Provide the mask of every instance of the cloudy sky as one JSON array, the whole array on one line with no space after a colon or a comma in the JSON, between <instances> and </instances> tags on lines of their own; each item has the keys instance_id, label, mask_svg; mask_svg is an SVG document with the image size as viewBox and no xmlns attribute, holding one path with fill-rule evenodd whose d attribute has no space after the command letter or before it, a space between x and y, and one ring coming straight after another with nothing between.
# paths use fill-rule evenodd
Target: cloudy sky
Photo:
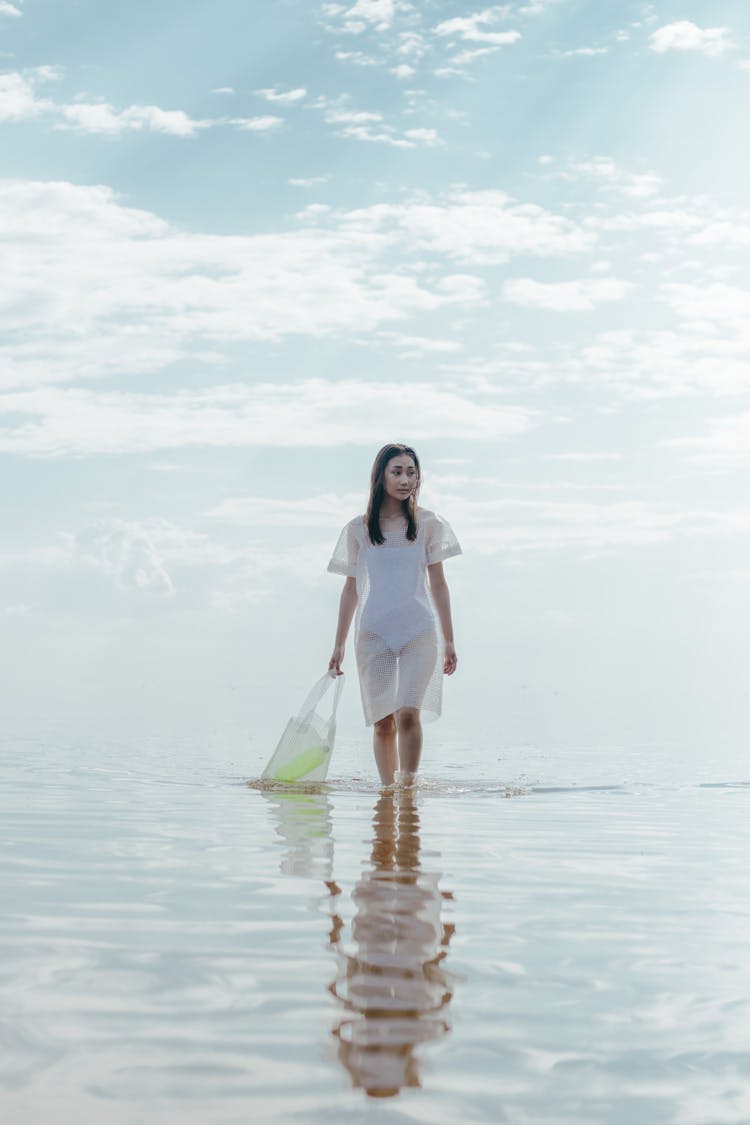
<instances>
[{"instance_id":1,"label":"cloudy sky","mask_svg":"<svg viewBox=\"0 0 750 1125\"><path fill-rule=\"evenodd\" d=\"M0 626L4 708L18 730L102 730L270 737L330 657L340 581L324 571L341 524L363 509L372 455L388 439L416 444L426 472L422 500L452 522L466 553L448 564L461 669L447 685L439 737L492 744L610 745L691 739L742 743L750 714L746 640L750 619L750 362L749 200L750 9L738 1L526 0L482 7L459 0L358 0L354 3L139 0L0 0L0 472ZM365 744L352 655L342 729Z\"/></svg>"}]
</instances>

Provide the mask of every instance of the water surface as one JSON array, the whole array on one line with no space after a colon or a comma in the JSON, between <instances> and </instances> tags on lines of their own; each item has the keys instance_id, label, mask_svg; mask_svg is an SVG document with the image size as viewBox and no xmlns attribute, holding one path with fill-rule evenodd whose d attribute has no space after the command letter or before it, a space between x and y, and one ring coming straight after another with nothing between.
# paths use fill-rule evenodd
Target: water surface
<instances>
[{"instance_id":1,"label":"water surface","mask_svg":"<svg viewBox=\"0 0 750 1125\"><path fill-rule=\"evenodd\" d=\"M263 790L247 783L260 771L215 747L160 742L75 744L3 744L0 1114L7 1125L53 1125L370 1121L561 1123L750 1123L750 899L747 888L750 781L741 760L667 746L538 749L443 746L428 759L417 794L381 792L360 744L338 747L329 784L316 791Z\"/></svg>"}]
</instances>

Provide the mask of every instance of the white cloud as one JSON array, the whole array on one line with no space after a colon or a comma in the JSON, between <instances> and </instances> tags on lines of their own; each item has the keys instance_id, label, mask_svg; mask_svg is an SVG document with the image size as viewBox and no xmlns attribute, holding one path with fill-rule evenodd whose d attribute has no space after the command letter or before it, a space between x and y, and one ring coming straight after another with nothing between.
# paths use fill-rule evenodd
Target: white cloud
<instances>
[{"instance_id":1,"label":"white cloud","mask_svg":"<svg viewBox=\"0 0 750 1125\"><path fill-rule=\"evenodd\" d=\"M535 15L542 14L551 6L560 2L560 0L530 0L530 2L525 4L518 8L519 15Z\"/></svg>"},{"instance_id":2,"label":"white cloud","mask_svg":"<svg viewBox=\"0 0 750 1125\"><path fill-rule=\"evenodd\" d=\"M690 235L687 241L692 246L700 246L715 247L723 245L733 248L740 248L750 244L750 217L746 214L715 209L713 213L713 218L708 218L700 230Z\"/></svg>"},{"instance_id":3,"label":"white cloud","mask_svg":"<svg viewBox=\"0 0 750 1125\"><path fill-rule=\"evenodd\" d=\"M663 297L681 317L687 320L710 320L734 324L739 328L744 328L750 345L750 291L734 286L719 283L706 285L692 284L666 284L662 290Z\"/></svg>"},{"instance_id":4,"label":"white cloud","mask_svg":"<svg viewBox=\"0 0 750 1125\"><path fill-rule=\"evenodd\" d=\"M0 285L0 328L6 335L0 347L0 387L86 379L121 373L155 372L185 357L195 364L221 365L226 345L235 341L268 341L303 335L363 337L384 325L453 306L478 306L485 300L486 283L471 268L504 263L516 255L571 256L589 249L596 239L568 219L496 191L455 191L433 201L420 192L411 200L350 210L314 206L301 211L297 225L274 233L236 236L183 231L150 212L124 205L107 186L16 180L0 181L0 235L6 239Z\"/></svg>"},{"instance_id":5,"label":"white cloud","mask_svg":"<svg viewBox=\"0 0 750 1125\"><path fill-rule=\"evenodd\" d=\"M657 208L651 204L645 209L612 213L602 212L586 220L586 226L602 232L647 231L650 237L658 234L662 241L660 249L669 248L680 253L683 265L689 265L689 260L682 257L686 247L715 247L725 246L733 250L750 245L750 213L739 209L718 206L710 198L693 200L681 197L675 200L664 199ZM704 273L707 268L717 268L718 263L708 263L704 266L696 264L695 268ZM662 260L660 255L650 260ZM654 250L647 252L653 256Z\"/></svg>"},{"instance_id":6,"label":"white cloud","mask_svg":"<svg viewBox=\"0 0 750 1125\"><path fill-rule=\"evenodd\" d=\"M475 59L493 54L497 51L498 47L486 47L470 50L464 50L452 57L451 63L460 68L464 66Z\"/></svg>"},{"instance_id":7,"label":"white cloud","mask_svg":"<svg viewBox=\"0 0 750 1125\"><path fill-rule=\"evenodd\" d=\"M623 404L646 400L747 395L750 390L750 289L719 280L700 283L668 282L651 286L641 275L636 296L639 303L629 308L627 328L594 332L589 339L554 343L543 332L535 343L508 341L496 346L494 358L443 360L440 371L476 384L475 394L485 378L492 385L539 391L553 384L571 384L589 389L594 395L605 394L613 409L623 410ZM571 293L520 293L547 306L552 302L564 307ZM649 312L647 322L640 311L646 302ZM574 291L571 297L576 304L580 295Z\"/></svg>"},{"instance_id":8,"label":"white cloud","mask_svg":"<svg viewBox=\"0 0 750 1125\"><path fill-rule=\"evenodd\" d=\"M273 498L254 496L228 497L206 513L209 518L236 526L272 526L330 528L340 528L363 504L363 493L357 492L343 495L329 493L297 499Z\"/></svg>"},{"instance_id":9,"label":"white cloud","mask_svg":"<svg viewBox=\"0 0 750 1125\"><path fill-rule=\"evenodd\" d=\"M400 129L386 122L382 113L378 111L356 109L351 106L349 95L341 95L334 99L319 97L313 104L314 108L322 110L325 123L334 126L337 135L350 139L373 143L385 144L404 149L435 146L444 144L437 130L430 128Z\"/></svg>"},{"instance_id":10,"label":"white cloud","mask_svg":"<svg viewBox=\"0 0 750 1125\"><path fill-rule=\"evenodd\" d=\"M718 56L736 46L727 27L702 28L690 21L684 20L665 25L653 32L650 37L650 48L657 53L664 53L671 50L698 51L710 56Z\"/></svg>"},{"instance_id":11,"label":"white cloud","mask_svg":"<svg viewBox=\"0 0 750 1125\"><path fill-rule=\"evenodd\" d=\"M395 49L397 55L404 56L415 59L419 59L429 52L429 47L428 43L424 36L418 32L413 31L404 31L399 34L398 40L398 44Z\"/></svg>"},{"instance_id":12,"label":"white cloud","mask_svg":"<svg viewBox=\"0 0 750 1125\"><path fill-rule=\"evenodd\" d=\"M584 463L606 461L622 461L624 456L620 453L610 452L572 452L568 453L551 454L547 455L546 459L559 461Z\"/></svg>"},{"instance_id":13,"label":"white cloud","mask_svg":"<svg viewBox=\"0 0 750 1125\"><path fill-rule=\"evenodd\" d=\"M411 12L413 6L405 0L358 0L351 6L334 3L327 3L322 6L322 15L333 21L336 29L348 34L356 35L370 30L385 31L390 29L398 12Z\"/></svg>"},{"instance_id":14,"label":"white cloud","mask_svg":"<svg viewBox=\"0 0 750 1125\"><path fill-rule=\"evenodd\" d=\"M255 93L271 102L277 102L286 105L291 105L305 98L307 91L304 87L298 87L288 91L280 92L273 88L268 88L256 90Z\"/></svg>"},{"instance_id":15,"label":"white cloud","mask_svg":"<svg viewBox=\"0 0 750 1125\"><path fill-rule=\"evenodd\" d=\"M405 140L428 146L442 145L444 142L436 130L431 128L411 128L405 130L403 135Z\"/></svg>"},{"instance_id":16,"label":"white cloud","mask_svg":"<svg viewBox=\"0 0 750 1125\"><path fill-rule=\"evenodd\" d=\"M642 174L630 174L628 178L623 182L623 189L626 194L637 197L647 197L656 194L660 189L662 182L661 177L654 173L644 173Z\"/></svg>"},{"instance_id":17,"label":"white cloud","mask_svg":"<svg viewBox=\"0 0 750 1125\"><path fill-rule=\"evenodd\" d=\"M374 57L362 51L351 51L337 50L334 57L339 61L343 61L350 62L362 67L373 67L381 64L382 60Z\"/></svg>"},{"instance_id":18,"label":"white cloud","mask_svg":"<svg viewBox=\"0 0 750 1125\"><path fill-rule=\"evenodd\" d=\"M463 74L466 66L476 59L493 54L503 47L517 42L521 37L521 33L515 30L495 31L486 29L508 14L507 8L495 7L479 12L467 17L455 17L441 22L433 29L436 36L447 41L449 48L453 49L457 40L462 43L481 45L462 50L449 57L448 64L436 67L434 73L436 77L449 77Z\"/></svg>"},{"instance_id":19,"label":"white cloud","mask_svg":"<svg viewBox=\"0 0 750 1125\"><path fill-rule=\"evenodd\" d=\"M350 21L362 20L367 24L373 24L379 30L387 29L393 21L395 10L394 0L358 0L346 13L346 18Z\"/></svg>"},{"instance_id":20,"label":"white cloud","mask_svg":"<svg viewBox=\"0 0 750 1125\"><path fill-rule=\"evenodd\" d=\"M67 550L64 566L70 572L81 568L101 575L120 593L144 595L156 596L160 602L189 598L192 609L206 603L211 609L228 610L263 601L269 594L280 571L309 581L323 572L331 544L297 546L294 550L273 548L261 543L234 546L211 538L206 533L181 526L167 520L154 518L137 520L112 517L60 536ZM30 555L26 565L38 565L38 560ZM243 522L228 518L229 523Z\"/></svg>"},{"instance_id":21,"label":"white cloud","mask_svg":"<svg viewBox=\"0 0 750 1125\"><path fill-rule=\"evenodd\" d=\"M20 8L16 5L8 1L10 0L0 0L0 15L5 15L13 17L19 17L23 14Z\"/></svg>"},{"instance_id":22,"label":"white cloud","mask_svg":"<svg viewBox=\"0 0 750 1125\"><path fill-rule=\"evenodd\" d=\"M468 374L472 364L455 356L470 338L461 322L425 324L423 319L442 310L481 315L503 281L483 271L522 256L571 259L596 253L573 267L574 281L535 280L532 271L506 282L504 315L513 316L512 304L555 310L583 310L624 298L620 232L644 231L648 241L625 240L634 251L638 299L648 302L651 327L597 335L566 348L525 342L526 351L484 360L503 380L537 386L563 381L608 388L628 398L743 393L749 386L748 297L735 272L720 273L720 258L704 261L704 250L725 245L733 251L750 241L750 217L704 198L677 197L620 211L608 201L577 224L574 210L563 216L492 190L476 192L458 188L433 198L422 190L401 201L347 210L319 202L303 209L285 229L260 235L228 236L181 231L150 212L128 207L104 186L0 180L0 237L4 237L6 269L0 276L0 385L9 388L158 372L179 361L214 371L213 381L232 382L239 376L214 374L230 362L232 343L332 336L382 348L406 362L432 353L439 371ZM601 156L578 174L613 183L626 173ZM646 245L665 254L660 274L652 280L637 251ZM673 261L672 281L658 288ZM702 275L706 281L691 284L683 279Z\"/></svg>"},{"instance_id":23,"label":"white cloud","mask_svg":"<svg viewBox=\"0 0 750 1125\"><path fill-rule=\"evenodd\" d=\"M507 281L503 287L503 293L506 299L520 305L557 311L591 311L599 303L624 299L631 287L630 283L611 278L601 279L584 279L564 282L544 283L528 278L520 278Z\"/></svg>"},{"instance_id":24,"label":"white cloud","mask_svg":"<svg viewBox=\"0 0 750 1125\"><path fill-rule=\"evenodd\" d=\"M681 536L695 537L744 533L750 530L750 513L746 508L717 512L682 506L675 509L638 500L619 500L597 503L558 496L542 499L476 497L470 494L444 495L443 500L447 510L460 512L460 532L463 541L479 552L490 554L498 553L582 549L588 552L610 552L631 546L644 546L669 542Z\"/></svg>"},{"instance_id":25,"label":"white cloud","mask_svg":"<svg viewBox=\"0 0 750 1125\"><path fill-rule=\"evenodd\" d=\"M9 122L27 120L40 116L49 109L52 103L43 99L38 99L35 92L34 72L30 72L30 78L18 72L7 72L0 75L0 122Z\"/></svg>"},{"instance_id":26,"label":"white cloud","mask_svg":"<svg viewBox=\"0 0 750 1125\"><path fill-rule=\"evenodd\" d=\"M153 238L168 235L171 229L168 223L151 212L126 206L118 201L117 193L105 185L80 185L64 181L39 181L3 178L0 182L0 235L12 239L15 246L23 243L24 238L69 243L71 248L87 241L93 243L104 240ZM20 263L14 259L13 265L16 269ZM20 275L15 282L21 283Z\"/></svg>"},{"instance_id":27,"label":"white cloud","mask_svg":"<svg viewBox=\"0 0 750 1125\"><path fill-rule=\"evenodd\" d=\"M669 439L661 442L664 446L675 447L688 451L698 461L725 467L744 466L750 464L750 412L745 411L728 417L711 419L708 425L708 433L698 436ZM744 508L745 522L744 532L750 531L750 510Z\"/></svg>"},{"instance_id":28,"label":"white cloud","mask_svg":"<svg viewBox=\"0 0 750 1125\"><path fill-rule=\"evenodd\" d=\"M515 43L521 38L521 33L515 30L511 30L496 32L487 30L487 25L491 25L501 19L507 14L507 10L503 8L490 8L467 17L456 17L441 22L434 27L435 34L441 37L453 37L470 42L484 43L499 46Z\"/></svg>"},{"instance_id":29,"label":"white cloud","mask_svg":"<svg viewBox=\"0 0 750 1125\"><path fill-rule=\"evenodd\" d=\"M59 533L56 541L53 545L37 546L28 546L20 550L7 550L0 551L0 568L21 568L25 569L29 567L40 568L63 569L71 564L75 557L75 547L74 538L68 533Z\"/></svg>"},{"instance_id":30,"label":"white cloud","mask_svg":"<svg viewBox=\"0 0 750 1125\"><path fill-rule=\"evenodd\" d=\"M326 120L336 124L352 124L357 125L375 122L381 123L383 120L383 115L378 111L360 111L351 109L335 108L331 108L326 111Z\"/></svg>"},{"instance_id":31,"label":"white cloud","mask_svg":"<svg viewBox=\"0 0 750 1125\"><path fill-rule=\"evenodd\" d=\"M0 617L6 617L11 618L28 616L32 612L34 607L28 603L12 603L0 608ZM3 11L0 8L0 13Z\"/></svg>"},{"instance_id":32,"label":"white cloud","mask_svg":"<svg viewBox=\"0 0 750 1125\"><path fill-rule=\"evenodd\" d=\"M328 229L287 231L272 235L242 237L192 234L174 229L151 213L121 205L110 188L7 180L0 188L3 204L0 232L12 237L0 283L0 323L10 334L0 353L5 361L1 384L88 377L97 372L157 369L204 342L204 362L218 362L217 343L237 339L272 339L302 332L318 336L348 330L367 331L390 319L402 320L409 310L423 311L478 298L478 286L454 285L451 272L431 289L400 271L390 271L379 261L380 253L398 238L398 228L378 230L380 216L360 212L356 228L346 231L347 214L333 218Z\"/></svg>"},{"instance_id":33,"label":"white cloud","mask_svg":"<svg viewBox=\"0 0 750 1125\"><path fill-rule=\"evenodd\" d=\"M292 186L307 187L311 187L328 182L328 176L316 176L312 177L290 178L287 182Z\"/></svg>"},{"instance_id":34,"label":"white cloud","mask_svg":"<svg viewBox=\"0 0 750 1125\"><path fill-rule=\"evenodd\" d=\"M48 389L0 395L0 419L9 414L12 422L0 431L0 451L43 457L78 456L110 453L143 452L187 446L246 447L260 446L315 447L341 443L368 444L380 441L383 433L405 425L414 440L442 437L492 442L525 432L537 417L536 412L519 407L475 401L470 392L413 381L409 384L308 379L297 383L264 383L216 387L200 391L179 391L171 395Z\"/></svg>"},{"instance_id":35,"label":"white cloud","mask_svg":"<svg viewBox=\"0 0 750 1125\"><path fill-rule=\"evenodd\" d=\"M750 346L746 321L717 321L718 332L704 331L708 309L696 309L696 320L685 319L675 328L652 330L623 330L601 333L591 343L582 348L570 371L573 377L611 386L630 398L681 397L702 394L746 394L750 387ZM687 305L680 307L674 302L674 295L666 294L679 316L686 317Z\"/></svg>"},{"instance_id":36,"label":"white cloud","mask_svg":"<svg viewBox=\"0 0 750 1125\"><path fill-rule=\"evenodd\" d=\"M586 56L596 56L608 53L608 48L604 47L580 47L574 49L566 50L561 53L563 57Z\"/></svg>"},{"instance_id":37,"label":"white cloud","mask_svg":"<svg viewBox=\"0 0 750 1125\"><path fill-rule=\"evenodd\" d=\"M377 39L377 52L336 50L335 57L340 60L368 67L381 67L400 80L413 78L417 63L432 55L432 73L440 78L455 75L465 76L465 66L475 59L517 42L522 37L518 30L497 28L496 24L512 13L508 5L495 6L466 16L458 16L443 20L430 28L427 24L429 16L428 6L393 0L360 0L352 6L335 3L324 4L321 9L324 25L329 32L357 35L372 31L384 33ZM464 49L455 54L456 45L461 45Z\"/></svg>"},{"instance_id":38,"label":"white cloud","mask_svg":"<svg viewBox=\"0 0 750 1125\"><path fill-rule=\"evenodd\" d=\"M412 336L404 334L383 332L382 336L390 340L400 348L399 353L402 357L406 356L421 355L432 353L453 353L461 350L461 341L436 337Z\"/></svg>"},{"instance_id":39,"label":"white cloud","mask_svg":"<svg viewBox=\"0 0 750 1125\"><path fill-rule=\"evenodd\" d=\"M673 206L655 209L604 215L589 220L589 225L597 229L609 231L632 231L641 230L660 233L669 240L673 238L684 238L687 231L702 230L706 221L696 212Z\"/></svg>"},{"instance_id":40,"label":"white cloud","mask_svg":"<svg viewBox=\"0 0 750 1125\"><path fill-rule=\"evenodd\" d=\"M262 538L249 542L245 531L238 546L160 518L126 519L111 516L73 531L58 532L53 544L0 553L0 568L24 573L46 571L56 574L51 606L58 610L60 579L75 583L66 587L66 613L101 613L102 602L92 588L92 576L101 579L97 594L104 588L119 596L135 597L150 613L159 613L169 606L189 605L191 613L206 607L225 611L264 601L280 578L287 588L288 576L309 584L325 579L325 569L332 545L330 533L323 540L302 542L295 536L293 546L279 546L278 532L272 545ZM240 510L234 514L231 503L224 517L213 522L241 528L251 525L286 527L288 522L258 513L255 519ZM38 607L20 601L0 609L0 617L25 616L36 609L50 609L49 602ZM351 516L351 510L344 511L334 523L323 514L316 526L333 530ZM354 500L354 508L362 507L362 495Z\"/></svg>"},{"instance_id":41,"label":"white cloud","mask_svg":"<svg viewBox=\"0 0 750 1125\"><path fill-rule=\"evenodd\" d=\"M234 118L216 119L210 124L219 125L224 124L235 125L243 131L262 132L267 132L276 128L284 124L284 119L273 115L264 115L251 118Z\"/></svg>"},{"instance_id":42,"label":"white cloud","mask_svg":"<svg viewBox=\"0 0 750 1125\"><path fill-rule=\"evenodd\" d=\"M166 111L156 106L142 106L134 105L117 112L108 102L95 103L73 103L56 107L65 122L55 125L59 130L68 127L91 133L101 133L115 135L128 131L152 131L178 136L193 136L197 131L213 126L213 121L196 121L181 111Z\"/></svg>"},{"instance_id":43,"label":"white cloud","mask_svg":"<svg viewBox=\"0 0 750 1125\"><path fill-rule=\"evenodd\" d=\"M73 130L94 134L117 136L129 132L149 131L179 137L191 137L206 129L224 126L235 126L243 130L265 131L283 124L283 118L268 115L254 118L221 117L195 120L181 110L168 110L152 105L132 105L121 111L105 100L92 102L78 98L68 104L37 95L38 85L61 79L62 70L47 65L19 72L10 72L0 75L0 122L19 122L48 117L56 130Z\"/></svg>"},{"instance_id":44,"label":"white cloud","mask_svg":"<svg viewBox=\"0 0 750 1125\"><path fill-rule=\"evenodd\" d=\"M119 589L133 589L138 591L171 596L176 592L158 549L145 524L113 518L84 530L76 538L77 555L83 563L111 578Z\"/></svg>"},{"instance_id":45,"label":"white cloud","mask_svg":"<svg viewBox=\"0 0 750 1125\"><path fill-rule=\"evenodd\" d=\"M606 187L636 198L652 196L658 192L662 184L662 178L654 172L633 173L623 169L610 157L595 156L587 160L571 161L566 168L554 173L558 177L569 180L581 177L590 177Z\"/></svg>"},{"instance_id":46,"label":"white cloud","mask_svg":"<svg viewBox=\"0 0 750 1125\"><path fill-rule=\"evenodd\" d=\"M461 262L479 265L503 264L519 253L542 256L573 255L588 251L594 244L596 238L574 222L534 204L519 203L504 192L487 189L478 191L458 191L447 195L441 203L415 202L405 207L382 206L376 209L384 219L389 215L395 219L412 244L444 254Z\"/></svg>"}]
</instances>

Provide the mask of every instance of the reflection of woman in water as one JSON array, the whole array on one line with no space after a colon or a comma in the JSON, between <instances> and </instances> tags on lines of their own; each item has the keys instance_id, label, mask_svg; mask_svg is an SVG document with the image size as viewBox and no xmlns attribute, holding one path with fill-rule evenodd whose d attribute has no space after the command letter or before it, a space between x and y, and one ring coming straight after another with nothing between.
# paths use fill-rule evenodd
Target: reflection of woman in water
<instances>
[{"instance_id":1,"label":"reflection of woman in water","mask_svg":"<svg viewBox=\"0 0 750 1125\"><path fill-rule=\"evenodd\" d=\"M326 881L331 878L333 861L332 812L330 799L324 791L291 788L260 790L271 806L276 824L276 834L284 846L279 870L284 874L314 878L319 877Z\"/></svg>"},{"instance_id":2,"label":"reflection of woman in water","mask_svg":"<svg viewBox=\"0 0 750 1125\"><path fill-rule=\"evenodd\" d=\"M403 1086L420 1086L417 1050L420 1044L440 1037L450 1028L443 1012L452 995L451 981L442 966L454 926L440 922L441 905L452 896L438 888L439 873L424 871L420 866L419 818L413 793L408 789L388 790L382 792L374 811L371 862L352 892L356 910L352 925L354 953L347 953L341 946L342 922L335 913L330 943L340 956L340 971L329 989L349 1012L332 1032L338 1041L338 1055L357 1087L363 1087L371 1097L395 1096ZM333 883L328 885L333 894L339 890Z\"/></svg>"}]
</instances>

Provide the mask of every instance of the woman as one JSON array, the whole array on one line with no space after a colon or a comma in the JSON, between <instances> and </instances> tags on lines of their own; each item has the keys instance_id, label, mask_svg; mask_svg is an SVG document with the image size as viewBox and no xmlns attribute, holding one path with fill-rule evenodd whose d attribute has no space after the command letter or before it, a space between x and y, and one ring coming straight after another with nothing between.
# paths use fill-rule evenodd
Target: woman
<instances>
[{"instance_id":1,"label":"woman","mask_svg":"<svg viewBox=\"0 0 750 1125\"><path fill-rule=\"evenodd\" d=\"M443 674L453 675L457 662L453 636L449 590L443 572L443 561L462 552L450 525L436 513L417 506L421 477L418 455L410 446L389 443L378 452L372 469L370 495L366 513L349 521L342 531L327 570L347 577L341 595L335 643L328 669L340 675L348 632L356 609L355 650L365 722L374 727L373 741L375 758L383 785L393 784L397 767L404 783L414 782L422 750L422 711L426 722L440 717Z\"/></svg>"}]
</instances>

